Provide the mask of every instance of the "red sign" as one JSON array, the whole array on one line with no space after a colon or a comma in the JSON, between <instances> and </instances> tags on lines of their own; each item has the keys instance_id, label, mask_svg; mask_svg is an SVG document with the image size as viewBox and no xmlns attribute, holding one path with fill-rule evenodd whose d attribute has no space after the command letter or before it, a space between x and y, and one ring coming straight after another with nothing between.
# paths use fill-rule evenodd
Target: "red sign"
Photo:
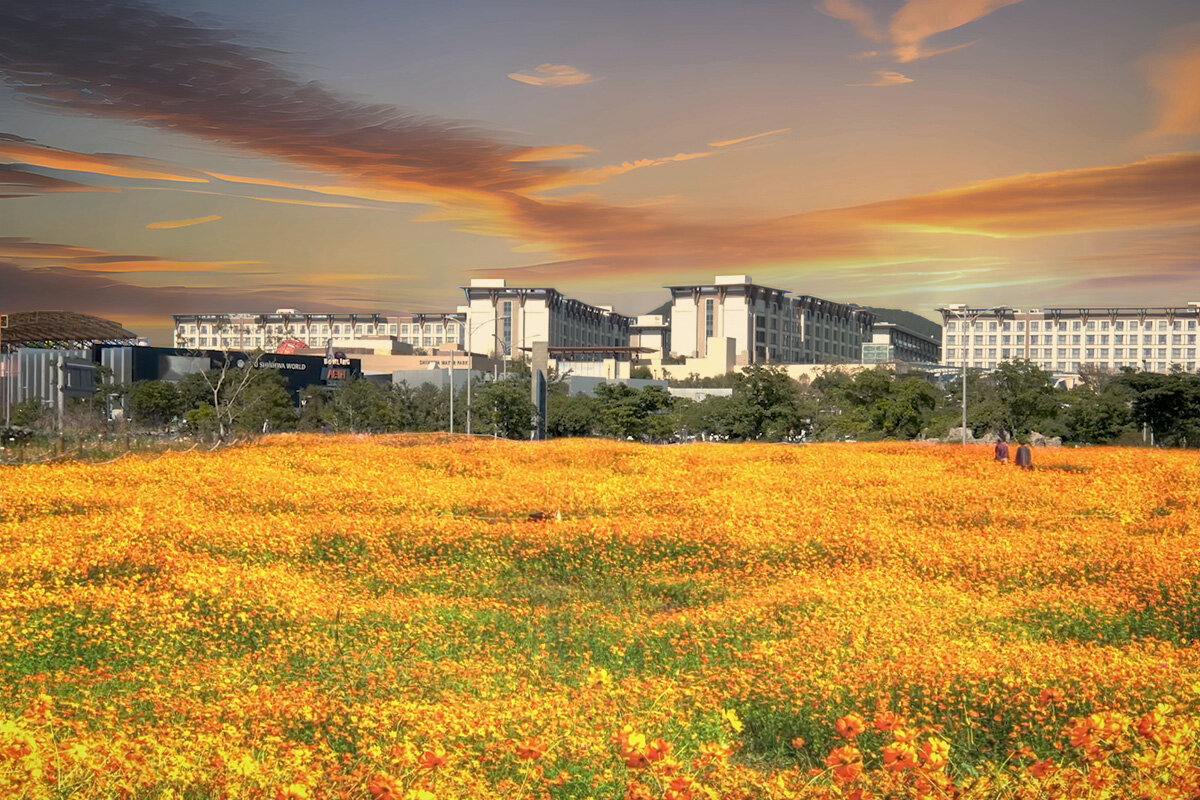
<instances>
[{"instance_id":1,"label":"red sign","mask_svg":"<svg viewBox=\"0 0 1200 800\"><path fill-rule=\"evenodd\" d=\"M298 339L290 338L280 342L276 349L276 354L283 354L288 355L295 354L297 350L308 349L308 344Z\"/></svg>"}]
</instances>

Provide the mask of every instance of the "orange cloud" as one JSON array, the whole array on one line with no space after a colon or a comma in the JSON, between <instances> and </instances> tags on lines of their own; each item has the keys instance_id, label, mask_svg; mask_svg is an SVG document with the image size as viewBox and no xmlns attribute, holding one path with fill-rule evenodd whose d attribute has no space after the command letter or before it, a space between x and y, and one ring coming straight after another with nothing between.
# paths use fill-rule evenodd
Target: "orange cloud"
<instances>
[{"instance_id":1,"label":"orange cloud","mask_svg":"<svg viewBox=\"0 0 1200 800\"><path fill-rule=\"evenodd\" d=\"M765 137L787 132L792 129L789 127L769 131L739 138L717 141L708 143L708 147L725 147Z\"/></svg>"},{"instance_id":2,"label":"orange cloud","mask_svg":"<svg viewBox=\"0 0 1200 800\"><path fill-rule=\"evenodd\" d=\"M880 87L901 85L914 82L913 79L894 71L875 71L875 80L868 82L847 84L848 86L861 87Z\"/></svg>"},{"instance_id":3,"label":"orange cloud","mask_svg":"<svg viewBox=\"0 0 1200 800\"><path fill-rule=\"evenodd\" d=\"M508 77L516 81L540 87L561 87L578 85L592 82L598 79L570 65L558 65L546 63L535 68L536 75L529 75L518 73L509 73Z\"/></svg>"},{"instance_id":4,"label":"orange cloud","mask_svg":"<svg viewBox=\"0 0 1200 800\"><path fill-rule=\"evenodd\" d=\"M880 31L871 12L854 0L824 0L816 8L829 16L850 22L862 36L873 40L883 40L884 36Z\"/></svg>"},{"instance_id":5,"label":"orange cloud","mask_svg":"<svg viewBox=\"0 0 1200 800\"><path fill-rule=\"evenodd\" d=\"M1022 237L1196 224L1200 217L1200 152L1153 157L1129 164L1014 176L907 198L864 205L829 213L870 225L897 226L916 231Z\"/></svg>"},{"instance_id":6,"label":"orange cloud","mask_svg":"<svg viewBox=\"0 0 1200 800\"><path fill-rule=\"evenodd\" d=\"M163 229L171 229L187 227L223 219L222 215L210 215L203 217L164 221L147 224L145 228L154 230Z\"/></svg>"},{"instance_id":7,"label":"orange cloud","mask_svg":"<svg viewBox=\"0 0 1200 800\"><path fill-rule=\"evenodd\" d=\"M118 192L118 189L78 183L23 170L10 165L0 165L0 199L8 199L55 193L96 192Z\"/></svg>"},{"instance_id":8,"label":"orange cloud","mask_svg":"<svg viewBox=\"0 0 1200 800\"><path fill-rule=\"evenodd\" d=\"M824 0L818 9L830 16L850 22L862 36L874 41L891 41L893 55L900 64L969 47L975 41L948 47L930 49L924 45L925 40L937 34L958 28L1008 5L1012 5L1022 0L908 0L893 14L886 33L881 32L872 12L855 0ZM876 55L875 50L859 56ZM853 84L858 85L893 85L889 84Z\"/></svg>"},{"instance_id":9,"label":"orange cloud","mask_svg":"<svg viewBox=\"0 0 1200 800\"><path fill-rule=\"evenodd\" d=\"M121 272L132 273L155 272L205 272L263 263L258 261L181 261L152 256L133 254L121 254L99 249L32 241L24 237L0 237L0 260L7 259L23 267L52 267L67 266L82 272Z\"/></svg>"},{"instance_id":10,"label":"orange cloud","mask_svg":"<svg viewBox=\"0 0 1200 800\"><path fill-rule=\"evenodd\" d=\"M1158 97L1156 124L1148 133L1153 136L1188 135L1200 133L1200 23L1183 27L1168 37L1162 52L1147 59L1144 63L1149 85L1154 89Z\"/></svg>"},{"instance_id":11,"label":"orange cloud","mask_svg":"<svg viewBox=\"0 0 1200 800\"><path fill-rule=\"evenodd\" d=\"M960 48L966 45L926 52L921 46L925 39L942 32L955 29L1004 7L1014 4L1022 0L906 0L903 6L893 15L889 30L892 41L896 45L895 54L902 63Z\"/></svg>"},{"instance_id":12,"label":"orange cloud","mask_svg":"<svg viewBox=\"0 0 1200 800\"><path fill-rule=\"evenodd\" d=\"M569 145L556 145L525 148L514 153L509 159L513 162L533 162L574 159L599 151L586 145L571 144Z\"/></svg>"},{"instance_id":13,"label":"orange cloud","mask_svg":"<svg viewBox=\"0 0 1200 800\"><path fill-rule=\"evenodd\" d=\"M0 157L10 158L25 164L61 170L82 172L117 177L203 183L207 181L204 177L184 172L151 159L112 154L98 154L90 155L43 146L7 138L0 138Z\"/></svg>"}]
</instances>

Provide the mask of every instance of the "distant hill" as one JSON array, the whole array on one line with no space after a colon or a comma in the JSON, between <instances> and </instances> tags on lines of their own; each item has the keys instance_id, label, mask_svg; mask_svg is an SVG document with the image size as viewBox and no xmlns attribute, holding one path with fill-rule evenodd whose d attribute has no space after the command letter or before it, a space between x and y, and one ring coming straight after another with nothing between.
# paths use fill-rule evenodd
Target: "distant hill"
<instances>
[{"instance_id":1,"label":"distant hill","mask_svg":"<svg viewBox=\"0 0 1200 800\"><path fill-rule=\"evenodd\" d=\"M668 300L651 310L643 313L643 315L661 315L665 321L669 322L671 313L672 300Z\"/></svg>"},{"instance_id":2,"label":"distant hill","mask_svg":"<svg viewBox=\"0 0 1200 800\"><path fill-rule=\"evenodd\" d=\"M879 308L863 306L864 309L869 311L875 315L878 322L886 322L896 324L918 333L925 335L940 342L942 333L942 326L913 312L896 309Z\"/></svg>"}]
</instances>

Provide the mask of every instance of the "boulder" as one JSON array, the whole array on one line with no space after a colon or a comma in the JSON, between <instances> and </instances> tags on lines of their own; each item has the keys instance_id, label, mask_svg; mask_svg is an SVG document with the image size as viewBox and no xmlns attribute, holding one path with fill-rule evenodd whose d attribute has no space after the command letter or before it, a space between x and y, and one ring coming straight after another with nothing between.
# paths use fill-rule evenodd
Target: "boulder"
<instances>
[{"instance_id":1,"label":"boulder","mask_svg":"<svg viewBox=\"0 0 1200 800\"><path fill-rule=\"evenodd\" d=\"M1032 446L1041 447L1059 447L1063 444L1061 437L1047 437L1037 432L1031 432L1029 438L1029 442Z\"/></svg>"},{"instance_id":2,"label":"boulder","mask_svg":"<svg viewBox=\"0 0 1200 800\"><path fill-rule=\"evenodd\" d=\"M962 427L951 427L942 441L948 443L963 442L963 431ZM977 441L970 430L968 429L966 433L966 442L973 443Z\"/></svg>"}]
</instances>

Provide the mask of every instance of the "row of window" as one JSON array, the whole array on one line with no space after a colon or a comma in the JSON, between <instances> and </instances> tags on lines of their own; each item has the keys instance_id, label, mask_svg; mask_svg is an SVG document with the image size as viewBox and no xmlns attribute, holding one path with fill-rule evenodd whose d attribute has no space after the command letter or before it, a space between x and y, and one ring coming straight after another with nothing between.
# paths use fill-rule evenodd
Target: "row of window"
<instances>
[{"instance_id":1,"label":"row of window","mask_svg":"<svg viewBox=\"0 0 1200 800\"><path fill-rule=\"evenodd\" d=\"M183 324L179 326L179 332L185 336L204 335L208 334L238 337L270 335L299 335L303 336L354 335L396 335L398 329L396 324L374 326L370 325L351 325L347 323L331 325L319 324L306 327L302 325L232 326Z\"/></svg>"},{"instance_id":2,"label":"row of window","mask_svg":"<svg viewBox=\"0 0 1200 800\"><path fill-rule=\"evenodd\" d=\"M1027 340L1030 345L1047 344L1093 344L1105 345L1112 344L1139 344L1139 334L1067 334L1030 334L1026 335L992 334L966 335L947 334L946 345L965 344L1011 345L1023 345ZM1143 333L1140 337L1140 344L1154 344L1195 345L1197 341L1197 334L1149 334Z\"/></svg>"},{"instance_id":3,"label":"row of window","mask_svg":"<svg viewBox=\"0 0 1200 800\"><path fill-rule=\"evenodd\" d=\"M1054 358L1081 358L1135 362L1141 359L1193 359L1197 357L1196 348L1075 348L1047 348L1030 350L1030 358L1035 360L1042 359L1049 361ZM946 351L946 361L960 361L965 358L973 360L1001 358L1005 360L1018 357L1023 357L1023 353L1006 348L975 348L971 350L950 348Z\"/></svg>"},{"instance_id":4,"label":"row of window","mask_svg":"<svg viewBox=\"0 0 1200 800\"><path fill-rule=\"evenodd\" d=\"M1197 323L1196 319L1180 320L1089 320L1085 323L1081 320L1061 320L1056 323L1052 320L1028 320L1028 329L1032 331L1045 330L1098 331L1152 330L1167 331L1197 330ZM1012 331L1026 331L1026 321L1022 320L998 322L993 320L971 322L951 319L946 321L945 330L950 331L959 330L960 325L963 330L978 329Z\"/></svg>"}]
</instances>

